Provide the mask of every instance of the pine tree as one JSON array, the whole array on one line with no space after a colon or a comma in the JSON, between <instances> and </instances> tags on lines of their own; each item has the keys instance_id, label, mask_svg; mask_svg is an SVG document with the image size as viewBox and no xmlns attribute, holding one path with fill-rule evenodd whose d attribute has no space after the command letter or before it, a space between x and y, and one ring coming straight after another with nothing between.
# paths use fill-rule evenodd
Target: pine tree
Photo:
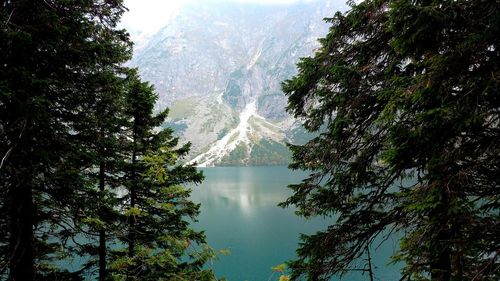
<instances>
[{"instance_id":1,"label":"pine tree","mask_svg":"<svg viewBox=\"0 0 500 281\"><path fill-rule=\"evenodd\" d=\"M398 232L403 234L399 250L392 260L403 262L402 280L498 280L500 233L499 197L500 177L500 113L500 41L500 4L496 1L373 0L360 2L345 14L338 13L327 21L332 25L327 36L320 40L322 48L312 57L302 59L298 65L299 74L283 83L283 89L289 99L289 111L304 121L304 127L318 135L303 146L291 146L294 160L290 168L312 171L311 175L301 183L290 186L294 193L282 206L295 205L303 216L327 216L335 219L335 224L313 235L305 236L298 251L299 259L291 263L294 278L305 275L311 280L328 280L331 276L344 273L351 268L354 260L367 254L374 240Z\"/></svg>"},{"instance_id":2,"label":"pine tree","mask_svg":"<svg viewBox=\"0 0 500 281\"><path fill-rule=\"evenodd\" d=\"M125 69L111 65L107 71L100 71L87 80L93 82L92 87L88 87L87 101L82 101L82 105L86 108L85 112L81 117L79 126L73 128L86 152L89 160L87 166L82 172L86 181L85 187L80 189L76 196L86 205L77 204L73 221L76 229L75 233L81 236L77 247L77 254L81 256L89 256L90 260L85 266L86 271L97 269L99 280L107 280L107 266L109 246L108 241L113 242L117 236L116 231L119 227L120 217L120 201L119 194L123 186L122 176L126 158L127 142L124 135L124 129L127 125L125 114L124 79L117 75Z\"/></svg>"},{"instance_id":3,"label":"pine tree","mask_svg":"<svg viewBox=\"0 0 500 281\"><path fill-rule=\"evenodd\" d=\"M8 0L0 2L0 142L0 170L2 201L0 209L2 213L2 229L7 229L1 236L2 276L18 281L62 278L69 280L73 277L66 273L62 274L55 264L49 261L56 257L59 242L65 242L75 234L74 225L68 224L86 201L81 201L78 192L87 186L87 181L81 172L92 161L75 128L81 126L81 116L85 114L84 101L91 97L86 95L92 86L89 78L106 70L107 66L123 63L129 56L124 50L130 47L126 34L116 29L116 24L124 9L121 1L43 1Z\"/></svg>"},{"instance_id":4,"label":"pine tree","mask_svg":"<svg viewBox=\"0 0 500 281\"><path fill-rule=\"evenodd\" d=\"M190 143L180 146L178 138L174 137L172 129L160 128L169 112L167 109L154 116L154 108L157 98L152 86L140 80L135 70L131 70L127 78L127 114L130 118L129 131L129 164L125 171L124 183L127 193L123 200L126 205L123 209L127 232L123 234L122 241L127 244L127 251L115 251L114 277L119 280L134 280L140 276L141 280L170 280L174 279L191 280L214 280L212 270L201 269L207 260L215 257L215 252L205 245L203 233L190 229L188 219L194 221L199 212L199 206L189 200L190 190L181 185L201 183L203 176L192 166L183 166L177 162L189 152ZM192 243L199 245L200 249L188 251Z\"/></svg>"}]
</instances>

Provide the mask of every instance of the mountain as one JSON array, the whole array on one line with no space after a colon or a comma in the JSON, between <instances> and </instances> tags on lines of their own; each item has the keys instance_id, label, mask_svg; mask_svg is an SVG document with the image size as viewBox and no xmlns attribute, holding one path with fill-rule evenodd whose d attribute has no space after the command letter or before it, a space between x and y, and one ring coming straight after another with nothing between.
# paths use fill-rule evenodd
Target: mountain
<instances>
[{"instance_id":1,"label":"mountain","mask_svg":"<svg viewBox=\"0 0 500 281\"><path fill-rule=\"evenodd\" d=\"M317 38L325 36L328 26L322 19L331 16L338 10L346 10L345 5L337 5L335 1L322 1L308 2L291 5L260 5L223 2L216 3L212 1L185 5L171 22L136 49L131 65L139 67L141 76L154 84L160 96L158 108L169 107L171 111L169 119L165 126L173 127L183 140L192 141L193 147L189 160L201 166L228 165L267 165L286 164L289 160L290 154L284 143L302 142L306 136L299 123L286 113L286 98L281 91L280 82L296 74L296 65L300 57L310 56L319 45Z\"/></svg>"}]
</instances>

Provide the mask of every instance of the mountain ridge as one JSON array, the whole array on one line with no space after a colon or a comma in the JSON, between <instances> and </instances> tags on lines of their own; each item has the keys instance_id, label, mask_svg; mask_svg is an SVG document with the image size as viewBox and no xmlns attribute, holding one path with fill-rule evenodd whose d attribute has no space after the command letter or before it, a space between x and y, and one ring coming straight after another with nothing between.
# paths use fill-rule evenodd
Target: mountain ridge
<instances>
[{"instance_id":1,"label":"mountain ridge","mask_svg":"<svg viewBox=\"0 0 500 281\"><path fill-rule=\"evenodd\" d=\"M287 142L297 142L295 135L299 134L300 123L286 113L286 98L282 92L280 83L296 74L295 66L300 57L311 55L319 45L316 39L325 35L328 27L322 19L343 8L334 6L334 1L320 1L285 6L281 5L266 6L243 4L218 5L211 3L195 6L186 6L171 23L163 28L136 52L131 64L139 67L141 76L154 84L159 95L158 108L170 107L172 112L166 126L172 127L182 139L192 142L193 146L188 162L203 166L236 165L281 165L289 163L290 154L285 146Z\"/></svg>"}]
</instances>

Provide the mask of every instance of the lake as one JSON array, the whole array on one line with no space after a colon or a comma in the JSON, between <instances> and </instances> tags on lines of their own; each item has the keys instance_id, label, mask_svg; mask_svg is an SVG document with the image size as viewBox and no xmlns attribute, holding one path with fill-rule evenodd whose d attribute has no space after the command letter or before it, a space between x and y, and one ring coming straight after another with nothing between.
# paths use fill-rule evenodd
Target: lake
<instances>
[{"instance_id":1,"label":"lake","mask_svg":"<svg viewBox=\"0 0 500 281\"><path fill-rule=\"evenodd\" d=\"M231 281L257 281L278 280L278 275L273 275L271 267L294 258L299 239L299 233L311 234L326 227L333 219L316 218L307 220L296 216L292 208L284 209L276 206L292 194L286 185L299 182L307 175L302 172L291 171L284 167L218 167L216 168L202 168L206 180L200 185L193 188L192 200L202 204L199 220L193 228L206 231L208 243L216 249L230 249L231 255L222 257L212 265L218 277L225 277ZM372 252L376 280L399 280L399 266L387 266L389 259L397 245L397 239L390 239ZM364 276L359 273L351 273L340 280L356 281L369 280L368 276Z\"/></svg>"}]
</instances>

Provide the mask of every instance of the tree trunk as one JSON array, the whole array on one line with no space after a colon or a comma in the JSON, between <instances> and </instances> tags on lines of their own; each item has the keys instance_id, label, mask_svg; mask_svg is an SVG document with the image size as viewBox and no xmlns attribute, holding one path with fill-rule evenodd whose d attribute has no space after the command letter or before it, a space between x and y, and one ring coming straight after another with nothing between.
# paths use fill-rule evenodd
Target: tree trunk
<instances>
[{"instance_id":1,"label":"tree trunk","mask_svg":"<svg viewBox=\"0 0 500 281\"><path fill-rule=\"evenodd\" d=\"M130 187L130 207L133 208L136 206L136 198L137 196L135 183L136 185L136 158L137 156L135 144L134 145L134 146L132 158L132 164L131 179L132 183ZM129 247L128 251L129 257L133 257L134 255L135 243L136 238L135 233L135 216L132 216L129 221L129 238L128 236L129 243Z\"/></svg>"},{"instance_id":2,"label":"tree trunk","mask_svg":"<svg viewBox=\"0 0 500 281\"><path fill-rule=\"evenodd\" d=\"M10 247L9 270L8 281L27 281L34 280L34 251L33 247L34 233L33 229L34 221L34 209L32 189L30 185L21 185L13 188L11 192L10 219Z\"/></svg>"},{"instance_id":3,"label":"tree trunk","mask_svg":"<svg viewBox=\"0 0 500 281\"><path fill-rule=\"evenodd\" d=\"M107 267L106 262L106 233L104 229L99 230L99 246L98 250L99 260L99 281L102 281L106 280L106 274L107 276L106 267ZM99 188L101 195L101 201L103 198L105 187L105 164L103 159L100 163L99 174ZM104 221L103 214L104 211L101 205L100 215L100 219Z\"/></svg>"},{"instance_id":4,"label":"tree trunk","mask_svg":"<svg viewBox=\"0 0 500 281\"><path fill-rule=\"evenodd\" d=\"M450 201L449 195L445 187L441 186L441 201L434 212L431 215L436 223L435 228L437 233L431 245L431 269L431 281L449 281L451 278L451 244L450 246L451 235L450 224L448 212Z\"/></svg>"},{"instance_id":5,"label":"tree trunk","mask_svg":"<svg viewBox=\"0 0 500 281\"><path fill-rule=\"evenodd\" d=\"M435 245L435 249L430 249L435 251L434 259L431 264L431 281L449 281L451 278L451 252L449 244L449 233L446 231L441 231L437 236Z\"/></svg>"},{"instance_id":6,"label":"tree trunk","mask_svg":"<svg viewBox=\"0 0 500 281\"><path fill-rule=\"evenodd\" d=\"M136 205L137 195L135 187L136 180L135 179L135 172L136 174L135 167L136 157L135 150L132 157L132 184L130 187L130 207L134 209ZM129 221L128 253L129 257L133 257L134 255L135 243L135 216L132 216Z\"/></svg>"},{"instance_id":7,"label":"tree trunk","mask_svg":"<svg viewBox=\"0 0 500 281\"><path fill-rule=\"evenodd\" d=\"M451 278L451 256L449 247L445 246L444 246L436 260L431 264L431 280L434 281L449 281Z\"/></svg>"}]
</instances>

